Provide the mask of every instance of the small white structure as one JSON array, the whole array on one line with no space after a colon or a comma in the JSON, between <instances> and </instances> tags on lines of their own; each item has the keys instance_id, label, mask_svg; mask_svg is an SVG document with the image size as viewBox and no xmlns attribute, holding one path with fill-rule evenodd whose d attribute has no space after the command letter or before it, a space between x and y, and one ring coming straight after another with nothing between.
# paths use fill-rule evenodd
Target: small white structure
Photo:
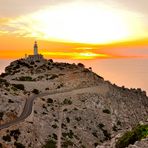
<instances>
[{"instance_id":1,"label":"small white structure","mask_svg":"<svg viewBox=\"0 0 148 148\"><path fill-rule=\"evenodd\" d=\"M32 61L43 60L41 61L45 60L43 56L44 55L38 54L38 45L36 40L33 47L33 50L34 54L33 55L29 55L26 59L26 60L31 61Z\"/></svg>"},{"instance_id":2,"label":"small white structure","mask_svg":"<svg viewBox=\"0 0 148 148\"><path fill-rule=\"evenodd\" d=\"M35 41L34 46L34 55L38 55L38 48L37 41Z\"/></svg>"}]
</instances>

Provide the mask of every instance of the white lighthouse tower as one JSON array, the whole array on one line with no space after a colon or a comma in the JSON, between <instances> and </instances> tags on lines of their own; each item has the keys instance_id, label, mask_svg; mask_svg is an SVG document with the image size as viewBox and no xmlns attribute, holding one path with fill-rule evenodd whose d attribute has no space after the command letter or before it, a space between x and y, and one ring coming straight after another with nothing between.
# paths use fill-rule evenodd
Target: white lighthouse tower
<instances>
[{"instance_id":1,"label":"white lighthouse tower","mask_svg":"<svg viewBox=\"0 0 148 148\"><path fill-rule=\"evenodd\" d=\"M34 56L37 55L38 55L38 48L37 41L35 41L34 46Z\"/></svg>"},{"instance_id":2,"label":"white lighthouse tower","mask_svg":"<svg viewBox=\"0 0 148 148\"><path fill-rule=\"evenodd\" d=\"M33 53L34 51L33 55L30 55L27 57L25 59L30 62L35 61L42 61L43 62L47 60L45 59L44 59L43 55L39 54L38 51L38 45L36 40L34 43L33 49Z\"/></svg>"}]
</instances>

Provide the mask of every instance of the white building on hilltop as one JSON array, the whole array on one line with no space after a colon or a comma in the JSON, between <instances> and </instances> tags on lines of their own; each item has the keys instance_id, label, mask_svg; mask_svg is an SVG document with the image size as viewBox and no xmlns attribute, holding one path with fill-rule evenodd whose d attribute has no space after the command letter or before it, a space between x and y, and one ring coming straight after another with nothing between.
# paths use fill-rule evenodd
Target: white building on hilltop
<instances>
[{"instance_id":1,"label":"white building on hilltop","mask_svg":"<svg viewBox=\"0 0 148 148\"><path fill-rule=\"evenodd\" d=\"M31 61L44 60L45 60L43 56L44 55L38 54L38 45L36 40L33 47L33 53L35 54L27 56L26 60Z\"/></svg>"},{"instance_id":2,"label":"white building on hilltop","mask_svg":"<svg viewBox=\"0 0 148 148\"><path fill-rule=\"evenodd\" d=\"M38 48L37 41L35 41L34 46L34 55L38 55Z\"/></svg>"}]
</instances>

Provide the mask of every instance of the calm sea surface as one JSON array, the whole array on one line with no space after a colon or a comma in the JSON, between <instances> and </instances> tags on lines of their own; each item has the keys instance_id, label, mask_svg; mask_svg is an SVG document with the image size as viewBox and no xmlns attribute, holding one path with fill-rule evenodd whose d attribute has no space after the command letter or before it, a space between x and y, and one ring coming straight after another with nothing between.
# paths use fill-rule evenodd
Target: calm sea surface
<instances>
[{"instance_id":1,"label":"calm sea surface","mask_svg":"<svg viewBox=\"0 0 148 148\"><path fill-rule=\"evenodd\" d=\"M99 75L103 77L104 77L104 79L116 84L120 86L124 86L130 88L142 88L142 89L147 91L147 95L148 93L148 59L116 59L98 60L75 60L65 60L61 59L63 60L54 60L60 62L77 63L81 62L82 64L83 62L86 67L92 67L93 71L97 73ZM0 73L4 71L4 69L12 60L0 60Z\"/></svg>"}]
</instances>

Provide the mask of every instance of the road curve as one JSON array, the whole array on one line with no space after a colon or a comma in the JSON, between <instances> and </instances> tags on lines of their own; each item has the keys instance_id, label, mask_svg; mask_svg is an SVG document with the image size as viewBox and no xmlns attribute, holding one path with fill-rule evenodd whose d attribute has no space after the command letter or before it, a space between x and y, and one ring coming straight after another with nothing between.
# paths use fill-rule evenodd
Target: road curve
<instances>
[{"instance_id":1,"label":"road curve","mask_svg":"<svg viewBox=\"0 0 148 148\"><path fill-rule=\"evenodd\" d=\"M24 108L20 116L17 118L7 123L0 125L0 130L7 128L14 125L19 124L19 123L24 121L32 112L33 103L36 98L40 97L44 97L44 96L56 94L69 92L74 91L80 90L81 91L89 88L91 87L86 87L82 88L78 88L80 89L76 88L66 90L62 90L50 92L47 93L47 92L36 95L33 95L29 97L26 101L25 106L24 104ZM97 87L99 86L95 86L93 87Z\"/></svg>"}]
</instances>

